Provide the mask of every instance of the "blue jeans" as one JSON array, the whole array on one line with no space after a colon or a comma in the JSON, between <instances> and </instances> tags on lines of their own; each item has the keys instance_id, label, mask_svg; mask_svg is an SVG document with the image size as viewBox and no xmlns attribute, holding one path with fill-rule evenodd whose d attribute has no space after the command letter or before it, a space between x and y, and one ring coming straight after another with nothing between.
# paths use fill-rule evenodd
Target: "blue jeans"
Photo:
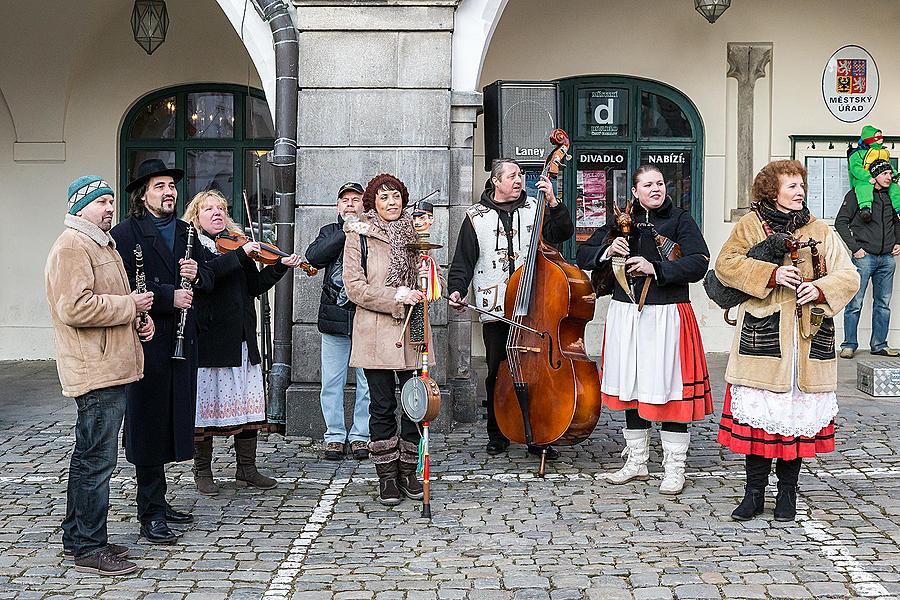
<instances>
[{"instance_id":1,"label":"blue jeans","mask_svg":"<svg viewBox=\"0 0 900 600\"><path fill-rule=\"evenodd\" d=\"M369 441L369 411L370 397L368 385L363 369L356 367L356 397L353 416L353 423L348 437L344 414L344 388L346 384L349 360L351 351L351 337L343 335L322 334L321 353L321 374L322 386L320 396L320 401L327 430L324 438L325 442L338 442Z\"/></svg>"},{"instance_id":2,"label":"blue jeans","mask_svg":"<svg viewBox=\"0 0 900 600\"><path fill-rule=\"evenodd\" d=\"M118 458L118 434L122 425L125 409L125 386L114 386L89 392L74 399L78 409L75 427L75 446L71 459L68 478L66 515L62 524L64 549L72 551L77 558L94 554L107 546L107 516L109 505L109 482Z\"/></svg>"},{"instance_id":3,"label":"blue jeans","mask_svg":"<svg viewBox=\"0 0 900 600\"><path fill-rule=\"evenodd\" d=\"M857 328L868 282L871 278L873 293L872 330L870 341L870 350L874 352L886 348L890 317L890 303L893 286L893 277L895 269L895 258L892 254L874 255L868 253L859 259L853 257L852 261L860 275L860 288L856 295L846 306L844 312L844 332L845 340L840 347L858 349Z\"/></svg>"}]
</instances>

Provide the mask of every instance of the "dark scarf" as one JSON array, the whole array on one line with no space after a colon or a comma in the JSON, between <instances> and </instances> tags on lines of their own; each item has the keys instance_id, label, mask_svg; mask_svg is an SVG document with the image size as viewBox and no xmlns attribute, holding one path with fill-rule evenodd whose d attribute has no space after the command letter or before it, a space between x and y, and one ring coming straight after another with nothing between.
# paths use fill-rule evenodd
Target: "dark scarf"
<instances>
[{"instance_id":1,"label":"dark scarf","mask_svg":"<svg viewBox=\"0 0 900 600\"><path fill-rule=\"evenodd\" d=\"M174 212L162 217L157 217L148 211L148 214L160 232L166 242L168 247L174 252L175 224L175 217Z\"/></svg>"},{"instance_id":2,"label":"dark scarf","mask_svg":"<svg viewBox=\"0 0 900 600\"><path fill-rule=\"evenodd\" d=\"M809 222L811 217L809 210L805 203L801 210L791 211L786 213L777 209L774 201L762 201L753 203L751 207L756 212L760 219L769 225L773 232L793 234L798 229L804 226Z\"/></svg>"},{"instance_id":3,"label":"dark scarf","mask_svg":"<svg viewBox=\"0 0 900 600\"><path fill-rule=\"evenodd\" d=\"M393 221L384 221L374 208L364 213L369 219L373 226L380 228L387 236L390 248L390 263L385 284L389 286L403 286L411 288L415 288L418 258L418 251L407 248L407 244L415 241L415 232L412 222L412 217L404 211L398 219Z\"/></svg>"}]
</instances>

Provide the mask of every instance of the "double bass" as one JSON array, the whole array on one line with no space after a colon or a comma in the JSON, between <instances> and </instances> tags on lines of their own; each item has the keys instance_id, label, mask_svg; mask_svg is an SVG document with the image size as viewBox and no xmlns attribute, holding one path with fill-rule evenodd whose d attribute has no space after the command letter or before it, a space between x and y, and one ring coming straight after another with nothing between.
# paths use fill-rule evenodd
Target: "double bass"
<instances>
[{"instance_id":1,"label":"double bass","mask_svg":"<svg viewBox=\"0 0 900 600\"><path fill-rule=\"evenodd\" d=\"M546 203L541 196L532 229L528 254L523 265L514 271L508 282L504 302L505 315L510 331L506 347L508 368L501 367L496 381L494 403L496 419L503 434L513 442L545 446L550 444L573 445L587 439L595 427L601 413L600 379L597 364L586 355L585 326L594 316L595 297L590 280L584 271L566 261L555 248L543 241L542 232ZM542 176L557 176L563 161L568 156L569 138L563 130L555 129L549 136L554 148L545 161ZM546 450L541 459L539 475L543 476Z\"/></svg>"}]
</instances>

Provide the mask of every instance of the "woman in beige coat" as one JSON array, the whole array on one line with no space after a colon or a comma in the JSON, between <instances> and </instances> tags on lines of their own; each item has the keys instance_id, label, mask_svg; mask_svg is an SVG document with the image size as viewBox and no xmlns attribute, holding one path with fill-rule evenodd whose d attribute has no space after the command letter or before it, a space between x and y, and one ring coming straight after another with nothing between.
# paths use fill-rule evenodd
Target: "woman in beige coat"
<instances>
[{"instance_id":1,"label":"woman in beige coat","mask_svg":"<svg viewBox=\"0 0 900 600\"><path fill-rule=\"evenodd\" d=\"M410 342L408 327L398 349L396 342L401 335L406 311L423 299L425 294L415 289L418 268L418 251L408 249L407 244L416 240L411 216L403 210L408 202L408 192L404 183L390 174L380 174L369 182L363 196L363 213L359 219L346 219L344 227L346 234L343 262L343 279L347 297L356 305L353 327L350 367L364 368L370 391L370 452L379 477L379 498L383 505L398 505L403 495L415 500L423 498L423 488L416 475L420 434L416 424L402 413L398 437L396 414L396 389L410 379L419 365L419 354Z\"/></svg>"},{"instance_id":2,"label":"woman in beige coat","mask_svg":"<svg viewBox=\"0 0 900 600\"><path fill-rule=\"evenodd\" d=\"M731 515L736 520L744 521L763 513L765 489L774 458L778 487L774 516L777 521L795 520L797 484L802 458L834 450L834 417L838 410L835 392L837 386L834 317L849 302L859 286L859 277L841 240L830 226L812 216L805 204L807 172L798 161L783 160L770 163L757 175L752 188L753 211L742 218L735 226L716 263L716 272L722 284L750 295L738 308L737 327L725 376L727 385L718 442L746 456L746 489L744 499ZM799 260L795 265L786 252L779 265L749 257L747 251L772 235L804 244L816 239L817 257L808 246L799 249ZM822 320L818 329L810 323L812 308ZM818 258L822 276L816 279L814 265ZM802 312L798 320L798 303Z\"/></svg>"}]
</instances>

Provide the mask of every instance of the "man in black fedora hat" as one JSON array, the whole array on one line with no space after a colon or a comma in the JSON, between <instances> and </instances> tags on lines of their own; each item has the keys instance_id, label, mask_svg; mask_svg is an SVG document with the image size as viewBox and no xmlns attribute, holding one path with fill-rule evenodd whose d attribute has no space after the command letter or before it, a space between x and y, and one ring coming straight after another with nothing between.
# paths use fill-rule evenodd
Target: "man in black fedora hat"
<instances>
[{"instance_id":1,"label":"man in black fedora hat","mask_svg":"<svg viewBox=\"0 0 900 600\"><path fill-rule=\"evenodd\" d=\"M185 175L182 170L168 167L161 159L149 159L142 162L127 187L131 203L129 217L114 227L111 232L133 287L135 274L135 245L141 244L147 289L155 294L150 313L156 325L156 333L153 339L144 345L144 378L127 387L124 438L127 460L135 465L137 484L137 504L141 535L153 543L172 543L178 538L168 525L193 522L193 515L174 510L166 501L165 464L193 459L193 441L196 379L196 326L191 312L192 290L180 288L182 277L192 282L193 290L212 290L214 279L212 271L207 266L198 266L197 258L203 253L200 244L194 242L190 259L186 257L188 224L175 218L177 195L176 183ZM185 360L172 360L181 309L187 314L184 336Z\"/></svg>"}]
</instances>

